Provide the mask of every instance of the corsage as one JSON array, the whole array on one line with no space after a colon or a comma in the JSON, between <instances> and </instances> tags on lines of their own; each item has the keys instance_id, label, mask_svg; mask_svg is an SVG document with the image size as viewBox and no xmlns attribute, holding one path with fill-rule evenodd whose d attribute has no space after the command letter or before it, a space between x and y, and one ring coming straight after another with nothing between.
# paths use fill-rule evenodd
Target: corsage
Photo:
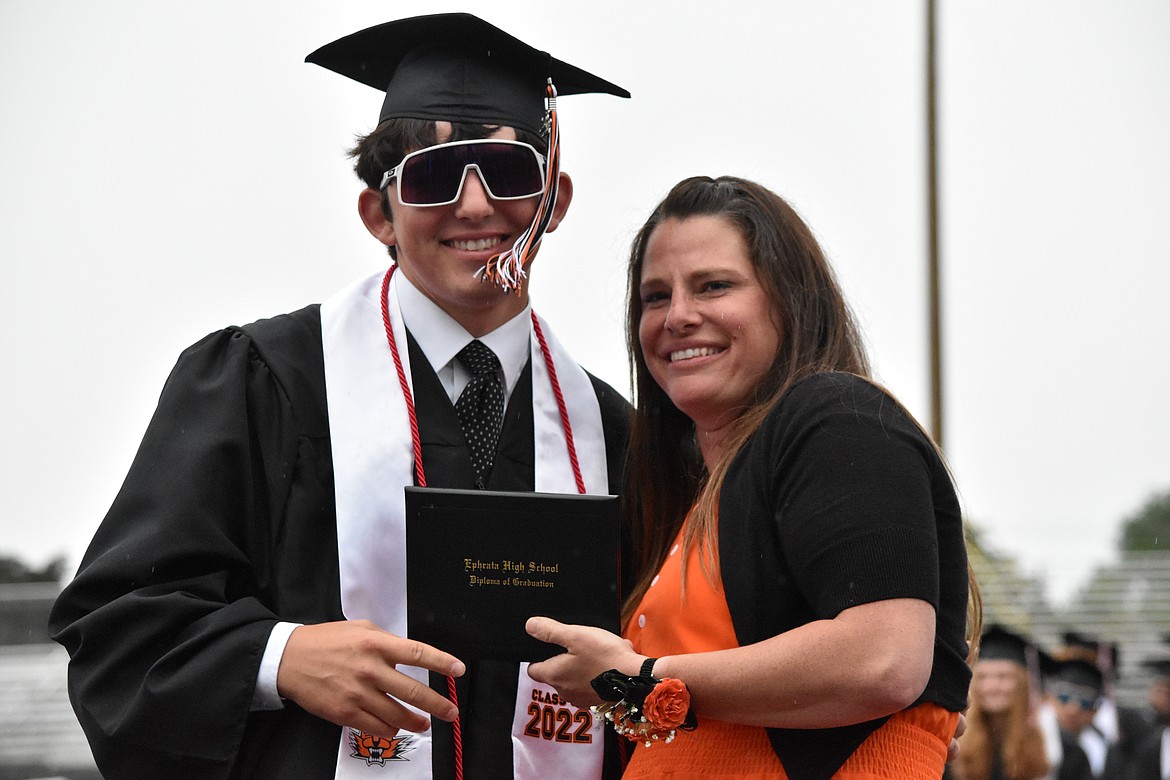
<instances>
[{"instance_id":1,"label":"corsage","mask_svg":"<svg viewBox=\"0 0 1170 780\"><path fill-rule=\"evenodd\" d=\"M690 731L698 725L690 707L690 694L685 684L676 678L655 679L651 673L657 659L650 658L643 663L638 676L631 677L614 670L603 672L591 681L592 688L606 703L590 707L593 713L611 722L616 732L632 740L644 740L647 747L660 740L668 743L673 740L678 729Z\"/></svg>"}]
</instances>

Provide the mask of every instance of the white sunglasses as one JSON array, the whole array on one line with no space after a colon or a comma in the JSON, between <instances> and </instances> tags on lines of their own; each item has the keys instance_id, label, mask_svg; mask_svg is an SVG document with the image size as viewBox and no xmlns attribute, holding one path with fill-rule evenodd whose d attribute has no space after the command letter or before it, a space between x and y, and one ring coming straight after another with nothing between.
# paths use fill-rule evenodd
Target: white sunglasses
<instances>
[{"instance_id":1,"label":"white sunglasses","mask_svg":"<svg viewBox=\"0 0 1170 780\"><path fill-rule=\"evenodd\" d=\"M385 189L392 180L396 181L398 201L406 205L424 207L449 205L460 198L468 169L474 169L490 197L495 200L517 200L541 195L545 189L545 158L529 144L517 141L493 139L474 139L440 144L407 154L397 166L383 174L380 189Z\"/></svg>"}]
</instances>

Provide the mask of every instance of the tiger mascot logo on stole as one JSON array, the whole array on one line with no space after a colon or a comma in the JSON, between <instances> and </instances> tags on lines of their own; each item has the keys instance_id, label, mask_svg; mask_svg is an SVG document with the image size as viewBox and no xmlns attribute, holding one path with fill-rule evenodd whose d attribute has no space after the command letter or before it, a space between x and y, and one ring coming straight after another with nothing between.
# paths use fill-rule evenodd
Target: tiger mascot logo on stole
<instances>
[{"instance_id":1,"label":"tiger mascot logo on stole","mask_svg":"<svg viewBox=\"0 0 1170 780\"><path fill-rule=\"evenodd\" d=\"M410 735L386 739L379 736L350 728L350 745L353 751L350 757L365 760L368 767L375 764L383 767L387 761L407 761L405 754L413 748L412 742L414 738Z\"/></svg>"}]
</instances>

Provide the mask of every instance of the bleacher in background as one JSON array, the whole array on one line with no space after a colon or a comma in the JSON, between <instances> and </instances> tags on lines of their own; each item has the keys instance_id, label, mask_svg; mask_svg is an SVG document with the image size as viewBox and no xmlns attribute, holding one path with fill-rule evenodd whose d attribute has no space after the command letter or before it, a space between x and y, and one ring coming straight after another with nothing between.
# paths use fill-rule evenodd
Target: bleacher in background
<instances>
[{"instance_id":1,"label":"bleacher in background","mask_svg":"<svg viewBox=\"0 0 1170 780\"><path fill-rule=\"evenodd\" d=\"M55 583L0 584L0 780L26 780L30 778L51 778L55 780L101 780L87 742L70 705L66 687L67 654L63 647L50 642L46 625L50 608L59 590Z\"/></svg>"},{"instance_id":2,"label":"bleacher in background","mask_svg":"<svg viewBox=\"0 0 1170 780\"><path fill-rule=\"evenodd\" d=\"M972 560L983 596L985 624L1002 623L1030 636L1047 651L1062 646L1062 635L1069 630L1117 645L1119 666L1115 694L1119 705L1140 708L1145 708L1152 676L1141 662L1152 657L1170 657L1170 645L1165 641L1170 635L1170 552L1130 552L1115 563L1098 568L1066 606L1054 608L1044 598L1042 583L1022 576L1012 562L994 563L973 555Z\"/></svg>"},{"instance_id":3,"label":"bleacher in background","mask_svg":"<svg viewBox=\"0 0 1170 780\"><path fill-rule=\"evenodd\" d=\"M0 645L29 644L43 644L51 642L47 630L47 621L50 608L59 590L58 584L51 582L0 584Z\"/></svg>"},{"instance_id":4,"label":"bleacher in background","mask_svg":"<svg viewBox=\"0 0 1170 780\"><path fill-rule=\"evenodd\" d=\"M0 647L0 780L23 780L27 778L48 778L74 780L96 780L100 779L87 742L68 701L65 674L68 657L63 647L53 644L21 644Z\"/></svg>"}]
</instances>

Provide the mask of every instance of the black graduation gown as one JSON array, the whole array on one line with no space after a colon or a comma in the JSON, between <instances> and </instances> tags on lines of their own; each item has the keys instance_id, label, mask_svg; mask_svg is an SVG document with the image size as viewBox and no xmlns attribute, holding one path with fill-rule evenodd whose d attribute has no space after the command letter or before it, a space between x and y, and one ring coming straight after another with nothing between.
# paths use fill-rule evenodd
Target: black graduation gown
<instances>
[{"instance_id":1,"label":"black graduation gown","mask_svg":"<svg viewBox=\"0 0 1170 780\"><path fill-rule=\"evenodd\" d=\"M1135 751L1126 776L1127 780L1162 780L1161 751L1162 727L1155 727L1147 734Z\"/></svg>"},{"instance_id":2,"label":"black graduation gown","mask_svg":"<svg viewBox=\"0 0 1170 780\"><path fill-rule=\"evenodd\" d=\"M1117 742L1109 747L1104 770L1101 776L1102 780L1128 780L1130 768L1139 747L1150 732L1151 728L1138 710L1126 707L1118 707L1117 712L1119 733Z\"/></svg>"},{"instance_id":3,"label":"black graduation gown","mask_svg":"<svg viewBox=\"0 0 1170 780\"><path fill-rule=\"evenodd\" d=\"M334 485L325 394L319 305L210 335L183 353L168 380L129 474L74 577L59 597L50 616L50 634L70 651L69 696L105 778L332 778L341 728L308 714L289 701L281 711L250 712L258 667L271 629L277 621L316 623L342 619L338 568ZM459 423L420 351L410 348L429 485L472 487L470 459L454 442L443 412ZM489 489L531 489L533 464L530 366L512 396ZM610 387L591 377L602 409L611 489L616 492L628 429L628 403ZM460 703L468 721L465 765L471 768L481 734L477 692L464 686ZM499 688L499 676L488 673L488 692Z\"/></svg>"},{"instance_id":4,"label":"black graduation gown","mask_svg":"<svg viewBox=\"0 0 1170 780\"><path fill-rule=\"evenodd\" d=\"M1061 728L1060 734L1063 756L1056 775L1056 780L1094 780L1088 757L1080 746L1076 737Z\"/></svg>"}]
</instances>

